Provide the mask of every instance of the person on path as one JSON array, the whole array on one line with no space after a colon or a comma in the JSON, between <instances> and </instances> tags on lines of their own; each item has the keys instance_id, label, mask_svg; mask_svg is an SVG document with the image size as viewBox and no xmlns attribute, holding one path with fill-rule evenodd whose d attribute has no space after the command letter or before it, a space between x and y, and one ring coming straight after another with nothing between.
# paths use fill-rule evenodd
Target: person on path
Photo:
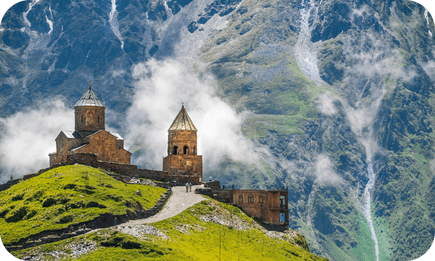
<instances>
[{"instance_id":1,"label":"person on path","mask_svg":"<svg viewBox=\"0 0 435 261\"><path fill-rule=\"evenodd\" d=\"M117 224L117 217L115 217L114 222L115 227Z\"/></svg>"},{"instance_id":2,"label":"person on path","mask_svg":"<svg viewBox=\"0 0 435 261\"><path fill-rule=\"evenodd\" d=\"M186 192L188 192L188 185L190 184L187 183L185 184L186 188Z\"/></svg>"},{"instance_id":3,"label":"person on path","mask_svg":"<svg viewBox=\"0 0 435 261\"><path fill-rule=\"evenodd\" d=\"M190 192L192 191L192 184L193 183L189 182Z\"/></svg>"}]
</instances>

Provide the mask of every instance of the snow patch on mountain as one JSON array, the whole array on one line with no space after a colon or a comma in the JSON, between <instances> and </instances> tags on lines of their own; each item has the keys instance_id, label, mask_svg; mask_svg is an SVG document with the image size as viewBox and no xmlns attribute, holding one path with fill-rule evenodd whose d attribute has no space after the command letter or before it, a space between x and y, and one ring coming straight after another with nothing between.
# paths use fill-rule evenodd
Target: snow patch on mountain
<instances>
[{"instance_id":1,"label":"snow patch on mountain","mask_svg":"<svg viewBox=\"0 0 435 261\"><path fill-rule=\"evenodd\" d=\"M27 17L28 13L32 10L33 6L37 4L40 0L34 0L30 3L29 4L29 8L25 13L24 11L23 17L26 24L30 27L31 27L31 24Z\"/></svg>"},{"instance_id":2,"label":"snow patch on mountain","mask_svg":"<svg viewBox=\"0 0 435 261\"><path fill-rule=\"evenodd\" d=\"M116 37L120 40L121 44L121 48L124 49L124 41L122 36L119 30L119 24L117 18L116 4L116 0L111 0L111 10L109 16L109 23L112 30Z\"/></svg>"},{"instance_id":3,"label":"snow patch on mountain","mask_svg":"<svg viewBox=\"0 0 435 261\"><path fill-rule=\"evenodd\" d=\"M301 4L302 8L300 10L300 31L298 40L295 46L295 54L298 66L307 78L308 78L318 85L327 84L321 79L318 67L317 50L316 46L311 42L311 33L313 30L313 26L309 24L311 19L317 19L318 7L314 0L303 0ZM319 5L322 3L320 1Z\"/></svg>"},{"instance_id":4,"label":"snow patch on mountain","mask_svg":"<svg viewBox=\"0 0 435 261\"><path fill-rule=\"evenodd\" d=\"M430 37L432 37L432 33L430 29L429 13L427 9L426 9L424 14L427 22L428 29L428 33Z\"/></svg>"},{"instance_id":5,"label":"snow patch on mountain","mask_svg":"<svg viewBox=\"0 0 435 261\"><path fill-rule=\"evenodd\" d=\"M50 30L48 33L49 34L51 34L53 30L53 21L49 20L49 19L46 14L45 19L46 17L46 22L49 24Z\"/></svg>"}]
</instances>

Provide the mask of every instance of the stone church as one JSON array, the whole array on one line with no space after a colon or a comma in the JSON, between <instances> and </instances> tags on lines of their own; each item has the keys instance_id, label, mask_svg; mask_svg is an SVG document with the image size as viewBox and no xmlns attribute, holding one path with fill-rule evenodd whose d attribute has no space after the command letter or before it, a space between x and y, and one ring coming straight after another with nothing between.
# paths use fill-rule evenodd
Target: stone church
<instances>
[{"instance_id":1,"label":"stone church","mask_svg":"<svg viewBox=\"0 0 435 261\"><path fill-rule=\"evenodd\" d=\"M189 116L183 105L180 111L174 120L168 131L168 156L163 158L163 171L167 172L171 175L186 175L197 179L201 184L202 180L202 156L197 154L197 130Z\"/></svg>"},{"instance_id":2,"label":"stone church","mask_svg":"<svg viewBox=\"0 0 435 261\"><path fill-rule=\"evenodd\" d=\"M56 142L56 152L49 154L50 167L54 165L67 162L68 155L77 154L96 154L98 160L117 163L130 164L131 160L131 153L124 149L124 140L119 134L111 132L105 130L105 107L101 100L99 99L90 86L89 88L74 106L75 114L75 131L61 131L55 140Z\"/></svg>"}]
</instances>

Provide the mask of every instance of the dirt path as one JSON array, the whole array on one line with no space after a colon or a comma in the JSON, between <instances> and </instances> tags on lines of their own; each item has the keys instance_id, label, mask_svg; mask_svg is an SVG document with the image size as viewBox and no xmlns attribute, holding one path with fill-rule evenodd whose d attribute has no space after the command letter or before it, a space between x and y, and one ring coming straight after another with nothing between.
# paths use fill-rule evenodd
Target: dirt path
<instances>
[{"instance_id":1,"label":"dirt path","mask_svg":"<svg viewBox=\"0 0 435 261\"><path fill-rule=\"evenodd\" d=\"M148 223L152 223L170 218L182 212L186 209L206 199L202 195L196 194L193 191L197 188L203 187L203 185L192 186L192 192L186 192L185 186L178 186L172 188L172 195L166 203L164 207L160 212L155 215L145 219L132 220L122 224L123 225L134 225Z\"/></svg>"}]
</instances>

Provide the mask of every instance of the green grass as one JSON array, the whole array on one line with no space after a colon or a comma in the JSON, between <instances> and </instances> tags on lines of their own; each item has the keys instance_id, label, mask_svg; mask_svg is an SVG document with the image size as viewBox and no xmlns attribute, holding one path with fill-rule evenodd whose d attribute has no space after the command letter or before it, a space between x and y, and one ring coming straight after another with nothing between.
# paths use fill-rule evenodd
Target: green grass
<instances>
[{"instance_id":1,"label":"green grass","mask_svg":"<svg viewBox=\"0 0 435 261\"><path fill-rule=\"evenodd\" d=\"M93 242L97 244L95 250L82 256L78 260L190 260L326 260L307 251L306 241L300 234L289 230L282 239L269 237L254 220L235 207L211 200L201 202L172 218L151 224L169 237L167 238L151 235L143 237L134 237L109 228L91 234L38 247L14 252L14 256L21 257L33 254L46 254L47 260L51 260L47 252L55 250L66 253L65 260L74 260L74 258L67 255L68 251L65 246L74 242ZM221 220L222 224L201 220L208 216L213 216Z\"/></svg>"},{"instance_id":2,"label":"green grass","mask_svg":"<svg viewBox=\"0 0 435 261\"><path fill-rule=\"evenodd\" d=\"M387 220L383 217L376 217L373 212L372 214L373 224L374 226L376 235L378 240L379 252L379 260L391 260L390 255L391 254L390 233L388 230L388 225ZM372 205L372 213L373 211L374 207Z\"/></svg>"},{"instance_id":3,"label":"green grass","mask_svg":"<svg viewBox=\"0 0 435 261\"><path fill-rule=\"evenodd\" d=\"M356 259L359 260L376 260L375 251L375 247L374 242L371 236L370 228L369 227L366 219L362 212L359 211L362 218L363 219L358 222L358 227L357 231L358 231L355 236L356 238L357 246L351 251Z\"/></svg>"},{"instance_id":4,"label":"green grass","mask_svg":"<svg viewBox=\"0 0 435 261\"><path fill-rule=\"evenodd\" d=\"M94 219L104 213L119 215L125 214L127 210L134 212L138 201L144 209L150 209L165 192L164 188L132 184L126 184L112 178L100 170L90 167L79 165L71 165L57 168L25 181L21 181L7 190L0 193L0 231L4 245L15 245L22 239L42 231L65 228L72 224L77 224ZM142 193L142 198L135 193L139 188Z\"/></svg>"}]
</instances>

